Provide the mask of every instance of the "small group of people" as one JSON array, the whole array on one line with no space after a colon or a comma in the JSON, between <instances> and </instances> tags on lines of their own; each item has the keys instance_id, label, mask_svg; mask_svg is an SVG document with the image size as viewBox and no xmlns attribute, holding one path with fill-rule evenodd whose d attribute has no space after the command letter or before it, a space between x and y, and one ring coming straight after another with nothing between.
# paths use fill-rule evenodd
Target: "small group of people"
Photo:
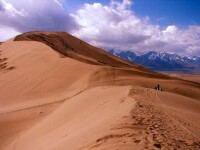
<instances>
[{"instance_id":1,"label":"small group of people","mask_svg":"<svg viewBox=\"0 0 200 150\"><path fill-rule=\"evenodd\" d=\"M163 91L162 87L158 84L155 88L156 90Z\"/></svg>"}]
</instances>

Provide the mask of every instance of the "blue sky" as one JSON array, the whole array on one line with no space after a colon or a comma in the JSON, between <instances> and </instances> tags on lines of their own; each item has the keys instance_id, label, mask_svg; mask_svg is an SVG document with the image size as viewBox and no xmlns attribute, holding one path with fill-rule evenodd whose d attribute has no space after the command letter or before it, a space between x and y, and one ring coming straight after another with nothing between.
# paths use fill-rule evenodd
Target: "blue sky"
<instances>
[{"instance_id":1,"label":"blue sky","mask_svg":"<svg viewBox=\"0 0 200 150\"><path fill-rule=\"evenodd\" d=\"M149 16L152 20L153 23L158 23L165 26L168 25L173 24L184 27L190 25L196 25L200 24L200 1L198 0L135 0L134 3L133 9L137 15L138 14L140 16L145 16L145 15Z\"/></svg>"},{"instance_id":2,"label":"blue sky","mask_svg":"<svg viewBox=\"0 0 200 150\"><path fill-rule=\"evenodd\" d=\"M0 0L0 41L4 41L16 35L24 32L37 30L48 31L65 31L91 44L104 49L128 50L137 51L145 51L154 50L162 52L174 52L189 55L200 55L200 0L75 0L26 0Z\"/></svg>"}]
</instances>

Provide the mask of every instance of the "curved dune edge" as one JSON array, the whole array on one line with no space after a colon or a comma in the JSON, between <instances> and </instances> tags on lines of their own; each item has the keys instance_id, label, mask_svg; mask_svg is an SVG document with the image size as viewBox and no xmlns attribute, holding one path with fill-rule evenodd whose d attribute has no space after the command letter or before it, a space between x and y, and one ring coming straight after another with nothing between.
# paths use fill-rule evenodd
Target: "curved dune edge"
<instances>
[{"instance_id":1,"label":"curved dune edge","mask_svg":"<svg viewBox=\"0 0 200 150\"><path fill-rule=\"evenodd\" d=\"M47 45L60 54L65 57L68 57L82 61L86 63L100 65L107 65L121 67L133 67L131 66L140 67L127 61L120 59L119 58L108 53L102 50L92 46L65 32L44 32L36 31L34 32L29 32L19 35L14 38L14 41L35 41L43 43ZM143 70L145 70L144 67Z\"/></svg>"},{"instance_id":2,"label":"curved dune edge","mask_svg":"<svg viewBox=\"0 0 200 150\"><path fill-rule=\"evenodd\" d=\"M50 106L51 109L56 108L53 112L48 107L40 108L39 110L33 109L17 114L13 114L1 116L1 120L6 119L5 124L9 126L9 121L17 117L21 116L22 118L9 127L10 129L19 130L16 134L10 135L5 142L1 143L4 149L17 149L15 150L30 149L32 150L39 149L51 150L56 149L81 149L85 150L90 149L98 150L103 149L126 149L128 150L134 147L134 149L173 149L199 149L200 147L199 143L200 131L199 123L200 123L199 111L200 104L198 101L174 94L158 92L154 90L128 86L102 86L86 90L57 106ZM28 117L23 113L35 114L36 116ZM19 128L24 128L28 125L26 129L21 130ZM21 119L26 116L26 119ZM21 127L21 124L26 125Z\"/></svg>"},{"instance_id":3,"label":"curved dune edge","mask_svg":"<svg viewBox=\"0 0 200 150\"><path fill-rule=\"evenodd\" d=\"M57 150L68 149L72 150L105 149L139 149L199 149L200 130L199 126L200 102L199 83L181 80L141 69L134 65L130 67L93 64L69 57L62 57L50 47L40 42L32 41L15 41L11 40L3 43L0 47L1 54L0 57L7 58L7 65L16 67L14 69L0 72L0 149L11 150L36 150L41 149L50 150L59 149ZM154 87L159 83L165 92L154 91Z\"/></svg>"},{"instance_id":4,"label":"curved dune edge","mask_svg":"<svg viewBox=\"0 0 200 150\"><path fill-rule=\"evenodd\" d=\"M134 106L135 102L132 98L128 97L130 87L109 87L99 87L90 89L85 91L63 103L60 107L47 117L32 128L28 130L21 133L16 141L13 141L13 145L9 145L8 149L10 149L16 142L15 149L40 149L38 148L47 149L62 149L62 147L70 147L70 149L78 149L86 147L103 135L108 133L111 128L116 124L120 122L123 117L129 115L131 110Z\"/></svg>"}]
</instances>

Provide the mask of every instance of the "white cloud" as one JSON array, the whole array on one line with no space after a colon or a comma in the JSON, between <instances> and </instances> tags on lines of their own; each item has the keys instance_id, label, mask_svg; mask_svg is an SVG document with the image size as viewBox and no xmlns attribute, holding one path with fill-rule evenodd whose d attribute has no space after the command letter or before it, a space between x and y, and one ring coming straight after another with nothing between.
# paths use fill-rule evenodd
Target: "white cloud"
<instances>
[{"instance_id":1,"label":"white cloud","mask_svg":"<svg viewBox=\"0 0 200 150\"><path fill-rule=\"evenodd\" d=\"M177 27L174 25L170 25L172 26L168 26L163 32L165 34L169 34L167 33L172 34L173 34L177 31Z\"/></svg>"},{"instance_id":2,"label":"white cloud","mask_svg":"<svg viewBox=\"0 0 200 150\"><path fill-rule=\"evenodd\" d=\"M113 47L113 44L120 46L121 45L123 46L131 43L133 44L141 42L148 38L151 33L156 31L158 27L154 28L154 27L141 22L143 21L134 16L132 12L128 10L127 9L130 4L127 0L122 3L115 2L114 4L113 0L110 6L104 6L99 3L94 3L93 5L87 4L85 4L83 8L79 10L78 10L76 14L72 14L73 17L76 21L81 27L80 30L74 33L75 35L84 39L91 42L93 44L95 44L101 46ZM143 30L143 28L147 28L147 30Z\"/></svg>"},{"instance_id":3,"label":"white cloud","mask_svg":"<svg viewBox=\"0 0 200 150\"><path fill-rule=\"evenodd\" d=\"M16 16L17 15L21 16L25 16L26 15L22 12L21 12L14 8L12 4L7 2L4 0L2 0L2 4L4 8L7 12L9 15Z\"/></svg>"},{"instance_id":4,"label":"white cloud","mask_svg":"<svg viewBox=\"0 0 200 150\"><path fill-rule=\"evenodd\" d=\"M200 26L191 26L186 29L181 29L174 25L171 25L163 29L158 25L150 24L148 16L144 18L138 18L135 14L131 9L132 1L130 0L124 0L121 2L114 0L112 0L110 5L105 6L100 3L86 4L75 13L71 15L81 27L78 31L74 32L73 34L86 41L99 47L106 48L106 49L113 48L117 49L126 50L126 49L140 51L153 50L173 52L177 52L187 54L200 54Z\"/></svg>"},{"instance_id":5,"label":"white cloud","mask_svg":"<svg viewBox=\"0 0 200 150\"><path fill-rule=\"evenodd\" d=\"M0 37L0 41L4 41L19 34L21 34L12 28L6 27L0 27L0 34L1 32Z\"/></svg>"},{"instance_id":6,"label":"white cloud","mask_svg":"<svg viewBox=\"0 0 200 150\"><path fill-rule=\"evenodd\" d=\"M27 1L21 0L1 0L0 3L0 26L5 26L3 27L11 28L16 31L21 33L24 32L36 30L49 31L65 31L69 32L73 30L78 28L77 24L74 21L72 17L68 14L66 12L59 0L25 0ZM3 35L3 33L0 33L0 36L4 36L7 37L7 35Z\"/></svg>"},{"instance_id":7,"label":"white cloud","mask_svg":"<svg viewBox=\"0 0 200 150\"><path fill-rule=\"evenodd\" d=\"M59 0L54 0L56 4L57 3L59 6L63 7L62 3L59 2Z\"/></svg>"}]
</instances>

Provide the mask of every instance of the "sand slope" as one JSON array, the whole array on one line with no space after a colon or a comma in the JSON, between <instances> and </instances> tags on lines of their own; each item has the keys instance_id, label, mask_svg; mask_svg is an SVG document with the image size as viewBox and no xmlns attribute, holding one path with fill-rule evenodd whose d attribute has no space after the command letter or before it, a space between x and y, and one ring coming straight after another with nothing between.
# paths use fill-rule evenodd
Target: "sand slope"
<instances>
[{"instance_id":1,"label":"sand slope","mask_svg":"<svg viewBox=\"0 0 200 150\"><path fill-rule=\"evenodd\" d=\"M13 104L19 107L25 107L26 104L30 103L30 106L37 105L52 101L46 98L53 96L57 99L53 101L60 101L68 97L65 92L65 97L62 97L62 92L69 88L76 87L74 92L78 92L82 90L87 82L81 82L81 80L87 79L87 77L91 72L87 70L94 70L96 69L92 66L78 62L69 58L64 59L59 57L59 55L53 51L51 51L49 47L43 44L36 42L13 42L11 41L6 43L1 46L2 54L1 56L7 59L7 66L14 66L16 69L2 73L0 80L1 84L0 85L0 100L1 98L0 104L2 108L0 112L4 112L3 108L5 108L5 111L9 111ZM35 97L37 100L36 102ZM70 97L70 91L69 94Z\"/></svg>"},{"instance_id":2,"label":"sand slope","mask_svg":"<svg viewBox=\"0 0 200 150\"><path fill-rule=\"evenodd\" d=\"M81 41L67 34L61 33L47 33L35 32L19 36L20 41L13 41L12 39L0 45L0 84L0 149L5 150L56 150L54 149L62 150L115 149L125 150L136 149L200 149L200 117L200 84L152 72L143 68L125 61L121 60L85 43L78 45ZM155 91L154 88L158 83L163 87L164 92ZM68 44L69 49L63 49L63 38L65 42L64 47ZM56 46L52 48L52 45L47 43L54 43ZM36 42L38 39L43 41ZM63 53L66 54L63 58Z\"/></svg>"},{"instance_id":3,"label":"sand slope","mask_svg":"<svg viewBox=\"0 0 200 150\"><path fill-rule=\"evenodd\" d=\"M14 40L17 41L36 41L41 42L47 45L64 56L70 57L78 60L81 61L92 64L104 65L108 65L124 67L138 66L124 60L118 58L104 51L86 43L67 33L63 32L41 32L37 31L39 32L31 32L25 33L16 37Z\"/></svg>"},{"instance_id":4,"label":"sand slope","mask_svg":"<svg viewBox=\"0 0 200 150\"><path fill-rule=\"evenodd\" d=\"M194 74L183 74L173 73L169 73L167 74L173 77L176 77L181 78L185 80L187 80L200 83L200 75Z\"/></svg>"},{"instance_id":5,"label":"sand slope","mask_svg":"<svg viewBox=\"0 0 200 150\"><path fill-rule=\"evenodd\" d=\"M87 90L70 99L66 101L55 111L49 116L32 128L31 129L20 134L18 139L8 146L12 148L14 144L16 149L66 149L66 147L70 147L70 149L76 149L85 148L82 146L89 146L91 142L95 142L95 140L102 136L106 135L110 127L118 122L123 116L128 115L130 111L133 107L135 102L127 96L129 92L129 88L125 87L100 87Z\"/></svg>"}]
</instances>

